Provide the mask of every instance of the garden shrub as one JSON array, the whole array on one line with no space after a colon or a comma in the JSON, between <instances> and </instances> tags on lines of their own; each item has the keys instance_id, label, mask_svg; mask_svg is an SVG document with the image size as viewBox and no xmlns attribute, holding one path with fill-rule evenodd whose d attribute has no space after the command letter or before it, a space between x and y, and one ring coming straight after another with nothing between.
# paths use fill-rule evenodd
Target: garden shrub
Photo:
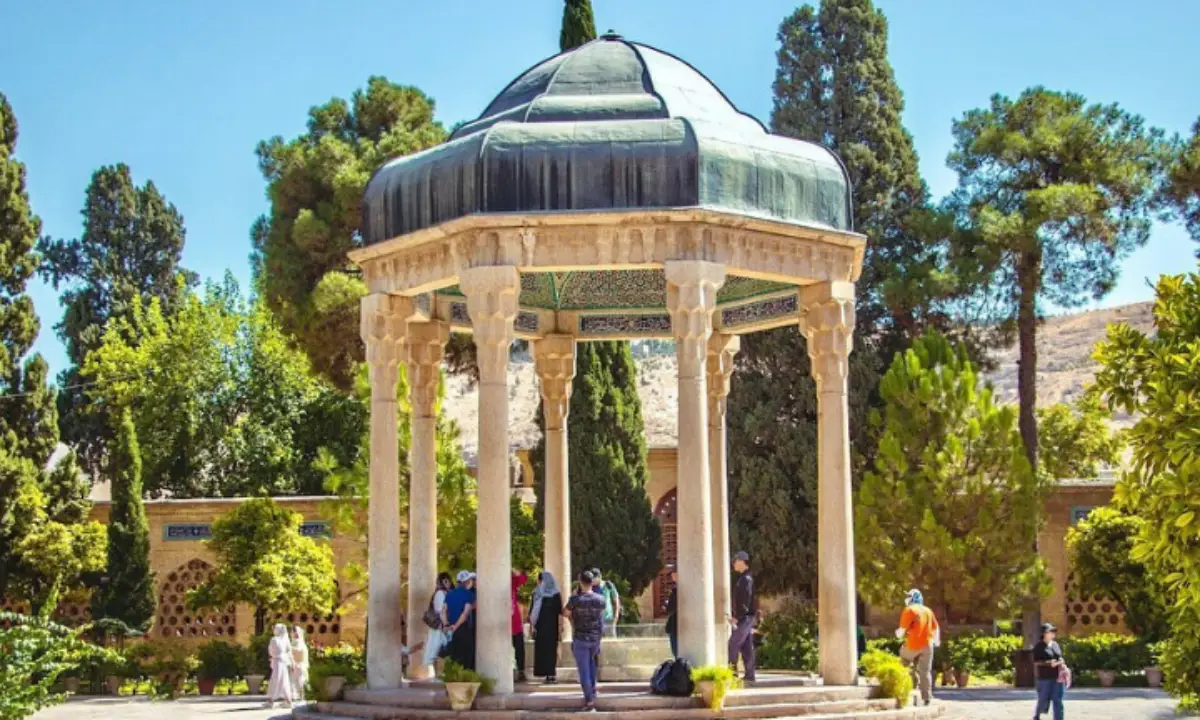
<instances>
[{"instance_id":1,"label":"garden shrub","mask_svg":"<svg viewBox=\"0 0 1200 720\"><path fill-rule=\"evenodd\" d=\"M1063 646L1064 659L1069 667L1082 671L1108 670L1126 673L1137 673L1151 665L1151 653L1148 645L1138 637L1108 633L1100 633L1095 635L1066 638L1059 642Z\"/></svg>"},{"instance_id":2,"label":"garden shrub","mask_svg":"<svg viewBox=\"0 0 1200 720\"><path fill-rule=\"evenodd\" d=\"M817 616L815 607L810 603L793 598L785 601L778 610L765 616L760 627L763 642L757 652L758 667L783 670L816 671L818 664L817 628Z\"/></svg>"},{"instance_id":3,"label":"garden shrub","mask_svg":"<svg viewBox=\"0 0 1200 720\"><path fill-rule=\"evenodd\" d=\"M1024 646L1021 636L1011 635L990 636L978 634L968 634L953 638L948 644L945 653L949 667L975 674L998 676L1012 671L1011 655Z\"/></svg>"},{"instance_id":4,"label":"garden shrub","mask_svg":"<svg viewBox=\"0 0 1200 720\"><path fill-rule=\"evenodd\" d=\"M308 694L322 701L331 701L336 699L325 695L325 679L329 677L343 677L347 686L361 685L365 681L366 673L365 650L344 642L337 645L315 649L310 654Z\"/></svg>"},{"instance_id":5,"label":"garden shrub","mask_svg":"<svg viewBox=\"0 0 1200 720\"><path fill-rule=\"evenodd\" d=\"M247 674L269 676L271 672L269 658L269 645L272 639L272 635L267 633L257 634L249 638L244 666Z\"/></svg>"},{"instance_id":6,"label":"garden shrub","mask_svg":"<svg viewBox=\"0 0 1200 720\"><path fill-rule=\"evenodd\" d=\"M221 640L213 640L199 647L197 654L198 663L197 676L218 681L237 678L243 675L245 671L245 654L239 647Z\"/></svg>"},{"instance_id":7,"label":"garden shrub","mask_svg":"<svg viewBox=\"0 0 1200 720\"><path fill-rule=\"evenodd\" d=\"M0 613L0 720L21 720L43 708L63 702L66 695L54 692L53 688L60 677L88 662L117 659L115 652L85 642L80 636L81 632L43 619L8 613Z\"/></svg>"},{"instance_id":8,"label":"garden shrub","mask_svg":"<svg viewBox=\"0 0 1200 720\"><path fill-rule=\"evenodd\" d=\"M879 650L872 650L864 654L861 661L866 676L878 681L882 694L886 697L895 699L900 707L906 707L910 702L913 689L912 677L909 670L898 657Z\"/></svg>"}]
</instances>

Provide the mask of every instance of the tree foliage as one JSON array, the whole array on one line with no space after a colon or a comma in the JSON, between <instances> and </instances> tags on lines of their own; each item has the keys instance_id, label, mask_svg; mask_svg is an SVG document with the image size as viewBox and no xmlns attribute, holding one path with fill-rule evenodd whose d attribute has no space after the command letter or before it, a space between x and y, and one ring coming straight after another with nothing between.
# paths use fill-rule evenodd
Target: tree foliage
<instances>
[{"instance_id":1,"label":"tree foliage","mask_svg":"<svg viewBox=\"0 0 1200 720\"><path fill-rule=\"evenodd\" d=\"M353 387L357 363L363 359L358 330L359 299L366 291L359 274L350 264L346 253L360 244L361 198L370 177L385 161L437 145L447 137L443 126L434 119L434 102L417 88L395 84L382 77L370 77L365 90L355 90L349 102L339 97L310 109L306 132L286 142L280 135L259 143L256 150L271 206L270 213L257 219L251 234L254 246L252 261L257 288L287 334L294 335L309 356L315 369L346 391Z\"/></svg>"},{"instance_id":2,"label":"tree foliage","mask_svg":"<svg viewBox=\"0 0 1200 720\"><path fill-rule=\"evenodd\" d=\"M897 356L879 384L884 410L872 416L882 430L873 470L866 474L854 504L859 590L869 604L893 605L909 587L921 587L929 603L948 618L991 618L1032 592L1039 592L1046 576L1033 547L1042 519L1045 486L1024 457L1012 408L995 404L990 386L982 385L962 346L954 346L935 332L919 338L908 352Z\"/></svg>"},{"instance_id":3,"label":"tree foliage","mask_svg":"<svg viewBox=\"0 0 1200 720\"><path fill-rule=\"evenodd\" d=\"M80 371L89 352L100 345L108 321L129 314L136 299L146 304L156 298L168 315L178 306L186 286L195 283L195 275L179 268L185 237L184 221L177 209L162 196L151 181L136 187L128 166L119 164L100 168L93 175L86 192L83 235L72 240L43 238L38 245L44 257L41 273L59 291L65 317L55 326L60 338L64 341L71 366L61 373L58 405L63 439L77 449L87 472L94 477L102 474L104 452L116 421L105 416L102 408L92 408L80 381Z\"/></svg>"},{"instance_id":4,"label":"tree foliage","mask_svg":"<svg viewBox=\"0 0 1200 720\"><path fill-rule=\"evenodd\" d=\"M66 701L66 694L53 689L61 676L85 664L118 660L115 652L88 643L82 637L85 629L74 630L42 619L7 613L0 613L0 720L23 720L35 714L39 710Z\"/></svg>"},{"instance_id":5,"label":"tree foliage","mask_svg":"<svg viewBox=\"0 0 1200 720\"><path fill-rule=\"evenodd\" d=\"M90 382L89 397L98 407L130 409L141 448L148 494L168 493L176 498L249 496L260 494L320 494L324 475L314 464L322 447L340 462L353 463L361 451L361 439L366 426L366 409L315 377L305 355L294 348L262 303L243 301L235 282L229 276L223 285L209 285L203 296L189 292L173 315L166 315L157 299L146 305L135 298L127 316L113 319L97 349L89 355L81 375Z\"/></svg>"},{"instance_id":6,"label":"tree foliage","mask_svg":"<svg viewBox=\"0 0 1200 720\"><path fill-rule=\"evenodd\" d=\"M1200 243L1200 118L1193 127L1191 138L1180 146L1178 153L1170 165L1168 181L1165 187L1165 199L1183 219L1192 238ZM1200 248L1196 248L1196 254L1200 259Z\"/></svg>"},{"instance_id":7,"label":"tree foliage","mask_svg":"<svg viewBox=\"0 0 1200 720\"><path fill-rule=\"evenodd\" d=\"M1170 632L1161 661L1168 690L1182 698L1185 709L1200 709L1200 544L1196 539L1200 523L1200 416L1200 272L1187 275L1162 276L1157 283L1154 312L1155 332L1149 336L1125 324L1110 324L1106 340L1099 345L1095 354L1101 365L1095 383L1108 402L1140 417L1127 434L1133 461L1117 485L1116 500L1142 521L1130 558L1143 563L1159 578L1174 601L1169 610Z\"/></svg>"},{"instance_id":8,"label":"tree foliage","mask_svg":"<svg viewBox=\"0 0 1200 720\"><path fill-rule=\"evenodd\" d=\"M1096 477L1101 467L1114 467L1119 465L1124 445L1123 437L1110 426L1111 415L1098 393L1090 391L1080 396L1073 404L1061 403L1037 410L1039 434L1039 462L1043 473L1053 480Z\"/></svg>"},{"instance_id":9,"label":"tree foliage","mask_svg":"<svg viewBox=\"0 0 1200 720\"><path fill-rule=\"evenodd\" d=\"M108 583L101 588L95 603L94 617L118 620L131 628L147 630L155 614L154 574L150 567L149 527L143 500L142 468L141 455L131 414L127 408L121 414L110 461L112 489L107 541Z\"/></svg>"},{"instance_id":10,"label":"tree foliage","mask_svg":"<svg viewBox=\"0 0 1200 720\"><path fill-rule=\"evenodd\" d=\"M1148 641L1160 641L1167 633L1167 617L1165 596L1156 579L1143 562L1133 559L1134 543L1143 530L1144 519L1113 506L1106 506L1093 509L1087 517L1068 530L1067 543L1071 568L1083 593L1115 599L1125 609L1125 624L1134 632Z\"/></svg>"},{"instance_id":11,"label":"tree foliage","mask_svg":"<svg viewBox=\"0 0 1200 720\"><path fill-rule=\"evenodd\" d=\"M571 482L570 501L572 567L599 567L606 573L628 581L635 596L650 585L660 568L661 532L645 491L648 475L646 442L637 385L637 372L628 342L591 342L577 344L576 369L568 415L568 453ZM544 473L545 436L531 454L535 469L535 491L539 500L537 515L539 526L544 528Z\"/></svg>"},{"instance_id":12,"label":"tree foliage","mask_svg":"<svg viewBox=\"0 0 1200 720\"><path fill-rule=\"evenodd\" d=\"M240 504L232 512L215 520L208 546L216 557L218 569L205 583L188 593L188 603L195 610L222 607L232 603L246 603L256 608L256 635L265 631L265 619L268 613L304 610L324 615L332 612L339 602L332 551L328 544L305 537L299 532L303 517L282 507L270 498L257 498Z\"/></svg>"},{"instance_id":13,"label":"tree foliage","mask_svg":"<svg viewBox=\"0 0 1200 720\"><path fill-rule=\"evenodd\" d=\"M564 0L564 5L560 36L560 50L565 52L580 46L595 39L597 35L592 7L590 0Z\"/></svg>"}]
</instances>

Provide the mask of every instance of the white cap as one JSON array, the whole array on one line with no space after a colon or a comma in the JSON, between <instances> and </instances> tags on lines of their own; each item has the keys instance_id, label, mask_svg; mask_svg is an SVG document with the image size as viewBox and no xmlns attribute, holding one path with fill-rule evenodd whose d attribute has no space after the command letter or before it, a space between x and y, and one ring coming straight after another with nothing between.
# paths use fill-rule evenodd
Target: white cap
<instances>
[{"instance_id":1,"label":"white cap","mask_svg":"<svg viewBox=\"0 0 1200 720\"><path fill-rule=\"evenodd\" d=\"M464 583L468 581L476 578L475 573L467 570L461 570L457 575L457 583Z\"/></svg>"}]
</instances>

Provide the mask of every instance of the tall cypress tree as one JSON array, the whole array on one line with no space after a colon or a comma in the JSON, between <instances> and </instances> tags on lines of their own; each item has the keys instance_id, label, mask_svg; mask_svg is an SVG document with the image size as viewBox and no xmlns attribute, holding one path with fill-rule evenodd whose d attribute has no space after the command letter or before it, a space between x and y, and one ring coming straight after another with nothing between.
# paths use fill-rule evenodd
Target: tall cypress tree
<instances>
[{"instance_id":1,"label":"tall cypress tree","mask_svg":"<svg viewBox=\"0 0 1200 720\"><path fill-rule=\"evenodd\" d=\"M596 39L597 35L592 7L590 0L565 0L560 36L560 49L564 52Z\"/></svg>"},{"instance_id":2,"label":"tall cypress tree","mask_svg":"<svg viewBox=\"0 0 1200 720\"><path fill-rule=\"evenodd\" d=\"M109 463L112 480L112 502L108 530L108 584L99 597L97 616L120 620L130 627L146 628L155 614L154 577L150 568L149 545L149 529L142 496L141 459L136 432L129 410L125 410L120 417Z\"/></svg>"}]
</instances>

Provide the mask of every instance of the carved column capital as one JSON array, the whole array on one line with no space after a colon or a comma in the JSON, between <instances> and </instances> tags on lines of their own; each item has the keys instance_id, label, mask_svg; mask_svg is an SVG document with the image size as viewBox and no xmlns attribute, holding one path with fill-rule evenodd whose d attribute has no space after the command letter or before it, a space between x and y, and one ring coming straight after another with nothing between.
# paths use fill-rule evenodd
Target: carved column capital
<instances>
[{"instance_id":1,"label":"carved column capital","mask_svg":"<svg viewBox=\"0 0 1200 720\"><path fill-rule=\"evenodd\" d=\"M854 284L849 282L832 282L808 286L801 291L801 302L800 327L806 338L812 367L812 373L816 382L818 393L830 392L845 393L848 373L848 358L852 349L855 320Z\"/></svg>"},{"instance_id":2,"label":"carved column capital","mask_svg":"<svg viewBox=\"0 0 1200 720\"><path fill-rule=\"evenodd\" d=\"M543 403L545 426L547 430L560 430L564 428L568 415L573 380L576 371L575 360L575 336L555 334L534 341L534 355Z\"/></svg>"},{"instance_id":3,"label":"carved column capital","mask_svg":"<svg viewBox=\"0 0 1200 720\"><path fill-rule=\"evenodd\" d=\"M703 376L708 342L712 329L712 314L716 304L717 291L724 284L726 273L724 265L702 261L668 261L665 266L667 285L667 305L677 346L678 372L680 378L697 378Z\"/></svg>"},{"instance_id":4,"label":"carved column capital","mask_svg":"<svg viewBox=\"0 0 1200 720\"><path fill-rule=\"evenodd\" d=\"M406 358L412 410L413 417L434 417L440 376L440 369L445 347L449 337L449 326L443 321L434 320L426 322L410 322L405 340Z\"/></svg>"},{"instance_id":5,"label":"carved column capital","mask_svg":"<svg viewBox=\"0 0 1200 720\"><path fill-rule=\"evenodd\" d=\"M401 358L401 344L405 336L406 306L403 298L384 294L369 294L361 299L360 333L366 349L366 357L373 401L395 401L398 378L398 364Z\"/></svg>"},{"instance_id":6,"label":"carved column capital","mask_svg":"<svg viewBox=\"0 0 1200 720\"><path fill-rule=\"evenodd\" d=\"M471 318L481 384L506 383L509 352L514 335L514 322L517 314L520 288L520 274L514 266L482 266L463 270L459 277L459 285L466 296L468 313Z\"/></svg>"},{"instance_id":7,"label":"carved column capital","mask_svg":"<svg viewBox=\"0 0 1200 720\"><path fill-rule=\"evenodd\" d=\"M740 349L740 336L720 333L713 333L709 338L707 360L707 383L709 418L709 425L715 427L724 423L731 376L734 366L734 357Z\"/></svg>"}]
</instances>

